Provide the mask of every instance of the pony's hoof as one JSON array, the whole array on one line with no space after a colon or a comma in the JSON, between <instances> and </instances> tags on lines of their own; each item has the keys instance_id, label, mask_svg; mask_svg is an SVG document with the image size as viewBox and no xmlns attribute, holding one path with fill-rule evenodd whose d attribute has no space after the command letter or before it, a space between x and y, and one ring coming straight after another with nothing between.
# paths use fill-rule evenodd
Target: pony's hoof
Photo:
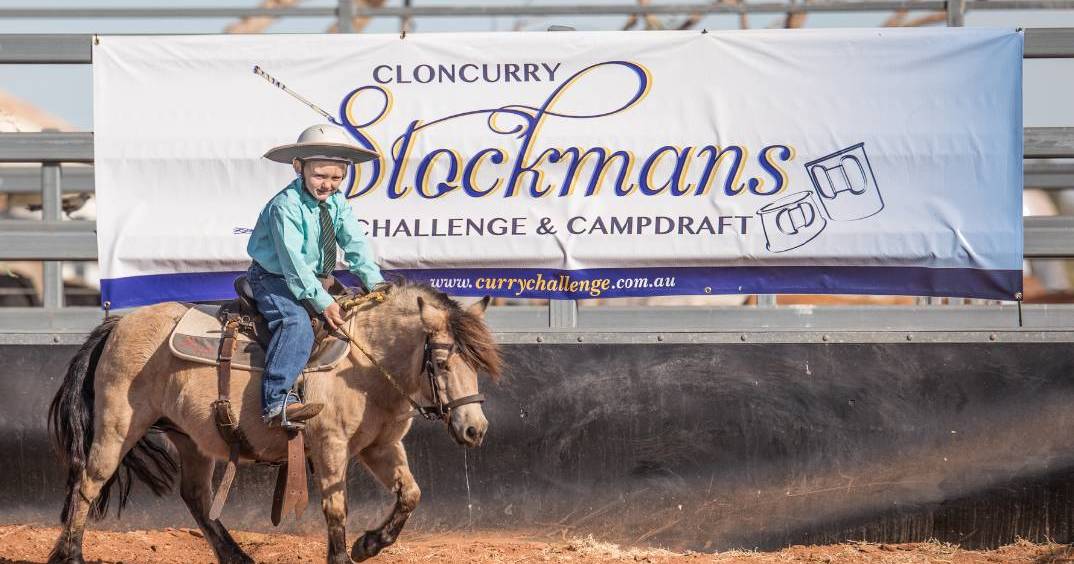
<instances>
[{"instance_id":1,"label":"pony's hoof","mask_svg":"<svg viewBox=\"0 0 1074 564\"><path fill-rule=\"evenodd\" d=\"M85 564L85 562L81 555L76 556L66 557L59 557L53 556L48 559L48 564Z\"/></svg>"},{"instance_id":2,"label":"pony's hoof","mask_svg":"<svg viewBox=\"0 0 1074 564\"><path fill-rule=\"evenodd\" d=\"M334 555L329 555L328 560L328 564L352 564L353 560L348 556L346 552L341 552Z\"/></svg>"},{"instance_id":3,"label":"pony's hoof","mask_svg":"<svg viewBox=\"0 0 1074 564\"><path fill-rule=\"evenodd\" d=\"M359 539L353 544L351 551L351 558L356 562L361 562L379 554L384 546L380 541L377 531L368 531Z\"/></svg>"},{"instance_id":4,"label":"pony's hoof","mask_svg":"<svg viewBox=\"0 0 1074 564\"><path fill-rule=\"evenodd\" d=\"M256 561L244 553L240 553L238 554L234 554L220 560L221 564L256 564Z\"/></svg>"}]
</instances>

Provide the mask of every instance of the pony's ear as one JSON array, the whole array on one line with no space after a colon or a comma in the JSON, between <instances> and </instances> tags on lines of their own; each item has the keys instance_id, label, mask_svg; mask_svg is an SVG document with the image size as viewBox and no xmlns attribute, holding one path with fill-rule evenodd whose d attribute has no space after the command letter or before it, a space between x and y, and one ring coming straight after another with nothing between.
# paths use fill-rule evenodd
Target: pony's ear
<instances>
[{"instance_id":1,"label":"pony's ear","mask_svg":"<svg viewBox=\"0 0 1074 564\"><path fill-rule=\"evenodd\" d=\"M423 298L419 296L417 301L421 322L426 332L431 333L439 332L444 328L446 320L445 313L438 308L426 304Z\"/></svg>"},{"instance_id":2,"label":"pony's ear","mask_svg":"<svg viewBox=\"0 0 1074 564\"><path fill-rule=\"evenodd\" d=\"M484 296L482 299L469 306L468 312L482 319L484 318L484 314L491 300L491 296Z\"/></svg>"}]
</instances>

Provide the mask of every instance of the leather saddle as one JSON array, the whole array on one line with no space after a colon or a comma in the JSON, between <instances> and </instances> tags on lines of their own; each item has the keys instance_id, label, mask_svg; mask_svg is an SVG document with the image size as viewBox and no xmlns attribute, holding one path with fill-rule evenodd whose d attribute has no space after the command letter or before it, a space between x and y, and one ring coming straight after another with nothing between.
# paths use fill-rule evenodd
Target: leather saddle
<instances>
[{"instance_id":1,"label":"leather saddle","mask_svg":"<svg viewBox=\"0 0 1074 564\"><path fill-rule=\"evenodd\" d=\"M266 321L257 308L252 289L245 275L235 278L234 287L237 297L233 300L222 305L217 315L223 325L231 315L237 315L241 321L239 325L239 331L246 335L266 349L272 336ZM315 349L329 333L323 319L317 312L307 309L315 335ZM322 286L330 295L337 297L350 295L352 291L345 287L333 275L321 279Z\"/></svg>"},{"instance_id":2,"label":"leather saddle","mask_svg":"<svg viewBox=\"0 0 1074 564\"><path fill-rule=\"evenodd\" d=\"M230 321L235 343L232 349L231 367L252 370L260 370L264 368L265 354L272 336L267 322L257 309L249 283L244 276L236 279L234 285L238 297L222 305L193 305L178 322L169 340L171 352L181 358L204 364L216 365L220 364L220 353L227 326ZM329 332L321 316L310 311L315 341L305 370L317 372L330 369L346 355L350 345ZM354 293L332 278L322 282L331 295L346 297Z\"/></svg>"}]
</instances>

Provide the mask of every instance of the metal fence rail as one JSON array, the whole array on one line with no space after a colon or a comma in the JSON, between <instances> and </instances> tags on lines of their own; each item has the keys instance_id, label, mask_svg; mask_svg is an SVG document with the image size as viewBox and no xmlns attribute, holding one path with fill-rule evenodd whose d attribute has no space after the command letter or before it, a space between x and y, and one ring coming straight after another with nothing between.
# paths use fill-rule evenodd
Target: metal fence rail
<instances>
[{"instance_id":1,"label":"metal fence rail","mask_svg":"<svg viewBox=\"0 0 1074 564\"><path fill-rule=\"evenodd\" d=\"M60 162L73 163L93 163L93 134L89 132L62 133L58 132L43 132L23 133L0 133L0 162L12 163L29 162L56 163Z\"/></svg>"},{"instance_id":2,"label":"metal fence rail","mask_svg":"<svg viewBox=\"0 0 1074 564\"><path fill-rule=\"evenodd\" d=\"M1024 306L1021 314L1016 305L910 306L784 306L772 308L742 307L641 307L581 308L574 328L549 328L547 308L538 306L493 307L487 311L487 319L499 342L507 344L710 343L766 344L771 343L980 343L1061 342L1074 343L1074 306L1041 304ZM0 345L80 344L103 317L96 308L0 308Z\"/></svg>"},{"instance_id":3,"label":"metal fence rail","mask_svg":"<svg viewBox=\"0 0 1074 564\"><path fill-rule=\"evenodd\" d=\"M957 342L1074 340L1074 305L1032 305L1020 312L1012 306L807 307L578 308L576 302L552 300L547 307L530 306L491 308L488 319L504 342ZM99 321L101 314L96 308L63 308L60 261L97 259L95 222L62 220L61 194L93 190L93 138L90 132L62 133L0 133L0 163L41 163L0 168L0 193L42 193L44 221L0 221L0 260L45 260L44 308L0 308L0 344L76 343ZM0 35L0 64L91 63L91 35ZM1074 258L1074 217L1026 217L1025 222L1025 257L1030 258ZM1024 154L1026 159L1074 158L1074 126L1025 129ZM1074 29L1025 29L1025 58L1074 57ZM1074 186L1074 163L1030 163L1025 166L1025 186L1054 189ZM715 13L721 5L601 6L624 10L620 13ZM62 9L18 10L0 9L0 17L83 17L104 14L102 10ZM1004 9L1031 4L1039 8L1074 8L1074 0L1057 2L965 2L969 9ZM268 10L212 9L143 10L149 17L197 13L250 15ZM865 9L891 9L900 7L941 9L950 8L948 2L867 2ZM851 6L846 2L817 2L793 6L810 11L833 11ZM378 8L373 15L435 15L432 7L406 11ZM295 8L276 15L332 15L334 8ZM749 11L788 11L788 4L743 4ZM513 7L503 15L531 14L524 10L551 6ZM549 11L553 13L580 14L590 7L579 6L580 11ZM775 305L772 298L757 300L761 306ZM354 15L369 15L357 9Z\"/></svg>"},{"instance_id":4,"label":"metal fence rail","mask_svg":"<svg viewBox=\"0 0 1074 564\"><path fill-rule=\"evenodd\" d=\"M976 10L1019 10L1074 9L1074 0L901 0L889 1L877 0L853 2L849 1L815 0L805 3L779 2L752 2L737 4L711 3L678 3L641 6L629 3L596 5L577 4L496 6L482 5L371 7L362 6L342 7L343 1L335 7L244 8L217 7L207 8L0 8L0 18L68 19L103 18L233 18L256 17L339 17L341 12L348 11L355 17L400 17L533 16L565 15L580 16L633 15L732 14L849 12L866 12L904 10L919 10L961 12Z\"/></svg>"},{"instance_id":5,"label":"metal fence rail","mask_svg":"<svg viewBox=\"0 0 1074 564\"><path fill-rule=\"evenodd\" d=\"M92 34L28 34L26 35L0 35L0 64L88 64L92 62L91 42ZM1024 57L1028 59L1051 58L1074 58L1074 30L1067 28L1032 28L1024 30L1025 38ZM3 9L0 9L0 18L6 17ZM1070 7L1074 9L1074 0L1070 0ZM817 4L800 4L807 7Z\"/></svg>"},{"instance_id":6,"label":"metal fence rail","mask_svg":"<svg viewBox=\"0 0 1074 564\"><path fill-rule=\"evenodd\" d=\"M1064 163L1025 163L1024 172L1024 188L1051 189L1069 189L1074 187L1074 164ZM0 180L4 176L0 174Z\"/></svg>"}]
</instances>

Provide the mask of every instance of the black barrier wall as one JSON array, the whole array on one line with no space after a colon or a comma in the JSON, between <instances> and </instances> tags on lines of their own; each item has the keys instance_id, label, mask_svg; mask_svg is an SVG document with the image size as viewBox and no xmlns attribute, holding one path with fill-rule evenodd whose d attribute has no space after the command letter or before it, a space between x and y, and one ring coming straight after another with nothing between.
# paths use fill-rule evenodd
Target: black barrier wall
<instances>
[{"instance_id":1,"label":"black barrier wall","mask_svg":"<svg viewBox=\"0 0 1074 564\"><path fill-rule=\"evenodd\" d=\"M1074 488L1074 344L989 344L506 345L508 372L500 384L485 383L490 434L483 449L463 453L441 425L418 421L406 442L414 474L423 491L423 502L408 527L412 530L508 529L553 538L591 533L602 540L704 550L781 546L858 539L894 542L935 538L970 546L994 546L1021 538L1070 542ZM0 522L55 522L62 503L62 477L47 445L44 414L75 346L0 346ZM267 530L273 473L264 467L243 468L222 521L232 527ZM132 506L118 524L113 518L97 527L194 526L177 496L161 500L136 487ZM384 518L391 498L355 464L349 474L350 537ZM283 530L319 531L323 524L315 491L303 521L282 525Z\"/></svg>"}]
</instances>

